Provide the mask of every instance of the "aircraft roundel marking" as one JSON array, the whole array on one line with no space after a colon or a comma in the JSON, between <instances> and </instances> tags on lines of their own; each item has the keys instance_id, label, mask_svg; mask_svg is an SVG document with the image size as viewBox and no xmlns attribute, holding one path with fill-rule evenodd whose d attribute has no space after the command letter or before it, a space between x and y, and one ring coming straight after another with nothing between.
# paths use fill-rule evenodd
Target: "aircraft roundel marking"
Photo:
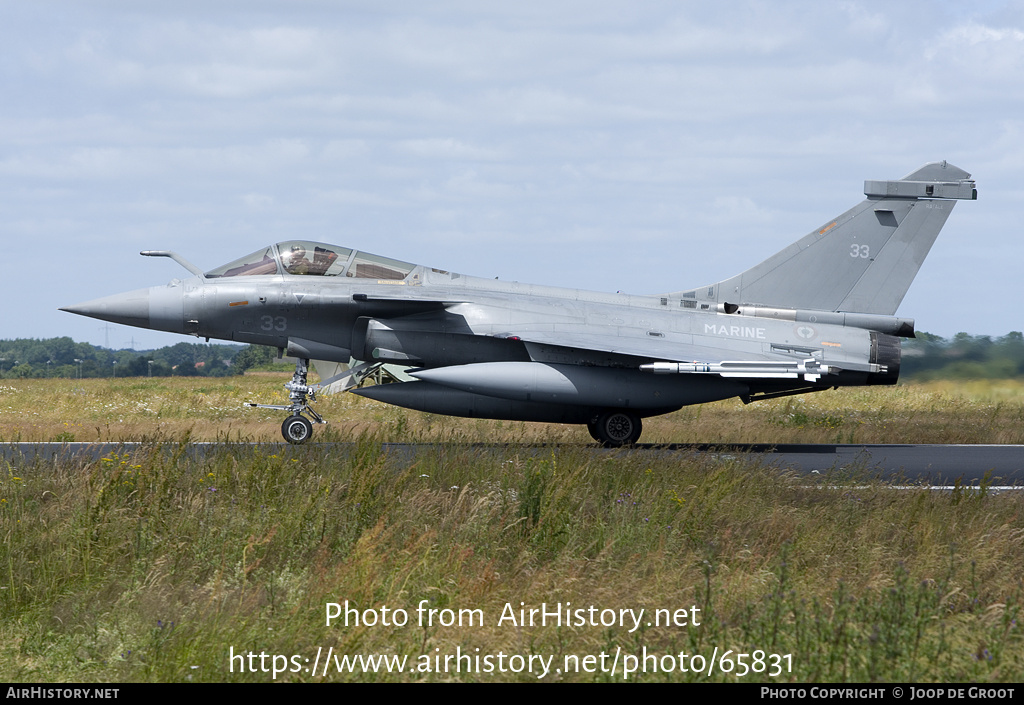
<instances>
[{"instance_id":1,"label":"aircraft roundel marking","mask_svg":"<svg viewBox=\"0 0 1024 705\"><path fill-rule=\"evenodd\" d=\"M798 326L795 330L797 336L805 340L809 340L815 337L816 333L813 327L805 325L801 326Z\"/></svg>"}]
</instances>

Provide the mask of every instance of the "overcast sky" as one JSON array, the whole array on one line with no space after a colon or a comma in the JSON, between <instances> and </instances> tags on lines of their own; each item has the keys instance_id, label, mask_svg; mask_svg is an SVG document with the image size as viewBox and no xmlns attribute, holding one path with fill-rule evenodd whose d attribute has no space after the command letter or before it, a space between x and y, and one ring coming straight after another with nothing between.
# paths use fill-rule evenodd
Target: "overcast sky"
<instances>
[{"instance_id":1,"label":"overcast sky","mask_svg":"<svg viewBox=\"0 0 1024 705\"><path fill-rule=\"evenodd\" d=\"M960 331L997 336L1022 328L1024 240L1024 4L1017 2L599 2L173 2L0 2L0 231L8 254L3 269L0 338L62 336L114 347L153 347L191 339L111 325L57 311L59 307L188 275L171 260L139 257L141 249L173 249L206 271L282 238L330 242L467 274L599 290L656 293L716 282L755 264L863 199L863 180L900 178L928 161L946 160L974 174L980 200L958 204L898 313L945 337Z\"/></svg>"}]
</instances>

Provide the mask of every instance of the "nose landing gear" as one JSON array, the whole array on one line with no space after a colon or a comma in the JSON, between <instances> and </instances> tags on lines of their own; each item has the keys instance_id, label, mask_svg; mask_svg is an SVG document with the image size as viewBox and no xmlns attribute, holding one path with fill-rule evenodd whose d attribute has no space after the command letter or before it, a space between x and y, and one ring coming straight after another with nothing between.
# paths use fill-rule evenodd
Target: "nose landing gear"
<instances>
[{"instance_id":1,"label":"nose landing gear","mask_svg":"<svg viewBox=\"0 0 1024 705\"><path fill-rule=\"evenodd\" d=\"M291 413L284 421L281 428L284 439L290 444L303 444L311 438L313 424L327 424L326 420L311 407L307 401L315 401L317 392L331 384L347 377L343 391L349 390L379 367L381 363L363 363L316 385L307 385L308 368L310 360L305 358L298 358L292 379L284 385L289 393L289 405L270 405L247 402L245 406L286 411Z\"/></svg>"},{"instance_id":2,"label":"nose landing gear","mask_svg":"<svg viewBox=\"0 0 1024 705\"><path fill-rule=\"evenodd\" d=\"M282 423L282 435L287 442L294 444L300 444L306 442L312 435L312 423L325 424L326 422L307 402L307 396L309 401L315 401L318 386L311 386L307 384L307 379L309 359L299 358L296 362L296 368L291 380L283 386L289 391L289 405L271 405L248 402L245 404L250 407L288 411L292 414ZM312 420L306 418L303 414L307 414Z\"/></svg>"}]
</instances>

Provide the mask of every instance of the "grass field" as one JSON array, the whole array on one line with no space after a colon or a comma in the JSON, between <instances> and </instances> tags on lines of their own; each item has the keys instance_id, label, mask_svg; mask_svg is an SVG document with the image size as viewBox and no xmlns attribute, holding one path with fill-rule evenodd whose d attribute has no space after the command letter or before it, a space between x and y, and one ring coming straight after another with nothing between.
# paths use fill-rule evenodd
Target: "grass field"
<instances>
[{"instance_id":1,"label":"grass field","mask_svg":"<svg viewBox=\"0 0 1024 705\"><path fill-rule=\"evenodd\" d=\"M849 388L744 405L738 399L690 407L668 415L646 419L643 443L790 443L1024 443L1024 385L1020 381L985 381L956 383L939 382L891 387ZM282 404L287 398L282 384L291 377L286 373L261 373L229 378L161 378L0 380L0 441L113 441L170 440L188 437L196 441L279 441L283 413L243 407L245 401ZM370 432L386 441L435 440L498 442L553 442L591 445L591 438L583 426L459 419L405 410L352 395L321 397L314 405L331 423L315 427L316 440L350 440Z\"/></svg>"},{"instance_id":2,"label":"grass field","mask_svg":"<svg viewBox=\"0 0 1024 705\"><path fill-rule=\"evenodd\" d=\"M242 401L281 402L286 375L218 379L35 380L0 384L1 440L149 440L136 454L81 461L0 467L0 681L209 681L524 680L614 681L631 680L814 682L821 681L1013 682L1024 672L1024 646L1019 625L1024 575L1024 518L1018 493L899 491L851 477L824 488L759 465L756 458L685 454L655 459L644 453L589 454L587 431L569 427L450 419L405 411L354 397L327 398L318 407L333 423L316 429L318 439L358 441L349 449L234 447L193 460L179 440L278 440L281 414L240 408ZM648 422L644 441L1023 443L1024 387L1015 382L839 390L750 406L727 402L688 409ZM443 449L410 459L382 454L380 441L444 441ZM574 610L568 624L521 624L520 609ZM357 656L406 658L404 673L346 660ZM481 453L460 441L513 442L505 451ZM326 624L327 605L347 602L354 611ZM537 451L514 444L555 440L562 445Z\"/></svg>"}]
</instances>

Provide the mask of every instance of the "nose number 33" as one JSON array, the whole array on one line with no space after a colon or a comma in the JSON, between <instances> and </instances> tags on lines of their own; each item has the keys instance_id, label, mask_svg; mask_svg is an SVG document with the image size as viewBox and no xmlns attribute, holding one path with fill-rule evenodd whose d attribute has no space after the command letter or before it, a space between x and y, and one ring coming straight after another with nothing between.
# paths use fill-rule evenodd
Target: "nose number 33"
<instances>
[{"instance_id":1,"label":"nose number 33","mask_svg":"<svg viewBox=\"0 0 1024 705\"><path fill-rule=\"evenodd\" d=\"M261 329L267 331L274 330L281 331L285 331L287 327L287 319L283 316L275 316L265 315L261 317Z\"/></svg>"}]
</instances>

